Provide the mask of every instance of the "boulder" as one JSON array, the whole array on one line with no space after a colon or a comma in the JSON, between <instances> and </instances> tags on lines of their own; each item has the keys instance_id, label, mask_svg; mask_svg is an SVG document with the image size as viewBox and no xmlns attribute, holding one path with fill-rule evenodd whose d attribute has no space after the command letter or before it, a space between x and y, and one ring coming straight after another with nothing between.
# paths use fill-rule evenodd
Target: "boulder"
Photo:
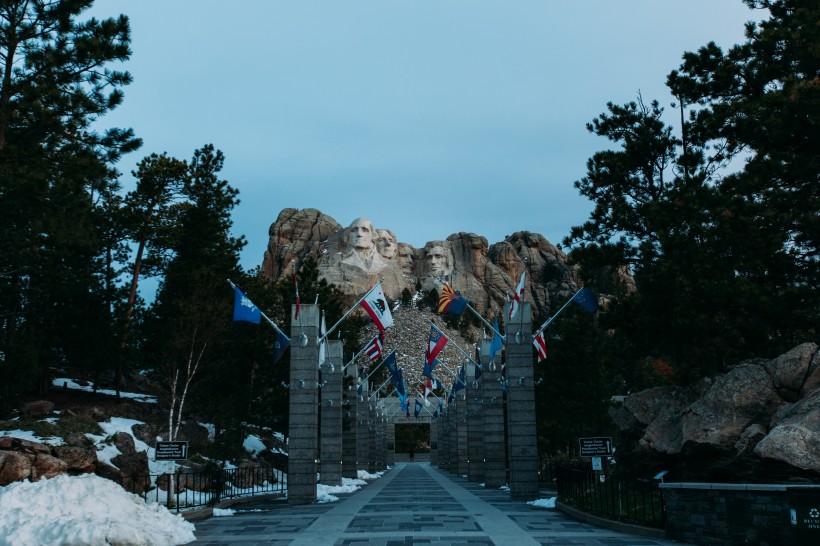
<instances>
[{"instance_id":1,"label":"boulder","mask_svg":"<svg viewBox=\"0 0 820 546\"><path fill-rule=\"evenodd\" d=\"M35 455L39 453L44 454L51 454L51 447L42 443L19 438L5 436L7 437L0 437L0 450L10 450Z\"/></svg>"},{"instance_id":2,"label":"boulder","mask_svg":"<svg viewBox=\"0 0 820 546\"><path fill-rule=\"evenodd\" d=\"M119 469L119 483L127 490L134 493L140 494L146 491L150 488L150 473L147 454L145 451L117 455L110 460Z\"/></svg>"},{"instance_id":3,"label":"boulder","mask_svg":"<svg viewBox=\"0 0 820 546\"><path fill-rule=\"evenodd\" d=\"M0 486L4 486L16 481L24 480L30 477L32 465L33 456L26 456L25 454L13 451L0 451Z\"/></svg>"},{"instance_id":4,"label":"boulder","mask_svg":"<svg viewBox=\"0 0 820 546\"><path fill-rule=\"evenodd\" d=\"M788 401L793 402L798 399L809 369L812 359L817 353L818 346L813 343L804 343L770 361L766 365L766 369L771 377L773 385L781 397Z\"/></svg>"},{"instance_id":5,"label":"boulder","mask_svg":"<svg viewBox=\"0 0 820 546\"><path fill-rule=\"evenodd\" d=\"M21 409L24 416L31 417L39 417L47 415L51 413L55 406L53 402L45 400L30 401L22 405Z\"/></svg>"},{"instance_id":6,"label":"boulder","mask_svg":"<svg viewBox=\"0 0 820 546\"><path fill-rule=\"evenodd\" d=\"M126 455L130 455L136 453L136 449L133 436L125 432L119 432L114 435L114 444L121 454Z\"/></svg>"},{"instance_id":7,"label":"boulder","mask_svg":"<svg viewBox=\"0 0 820 546\"><path fill-rule=\"evenodd\" d=\"M66 462L66 471L71 474L88 473L94 472L96 465L98 461L96 451L93 447L65 445L52 447L53 455Z\"/></svg>"},{"instance_id":8,"label":"boulder","mask_svg":"<svg viewBox=\"0 0 820 546\"><path fill-rule=\"evenodd\" d=\"M51 478L58 475L64 474L68 471L68 466L65 461L54 456L47 454L38 453L32 461L30 479L34 481L44 478Z\"/></svg>"},{"instance_id":9,"label":"boulder","mask_svg":"<svg viewBox=\"0 0 820 546\"><path fill-rule=\"evenodd\" d=\"M806 378L801 388L800 395L802 399L820 390L820 351L816 351L809 366Z\"/></svg>"}]
</instances>

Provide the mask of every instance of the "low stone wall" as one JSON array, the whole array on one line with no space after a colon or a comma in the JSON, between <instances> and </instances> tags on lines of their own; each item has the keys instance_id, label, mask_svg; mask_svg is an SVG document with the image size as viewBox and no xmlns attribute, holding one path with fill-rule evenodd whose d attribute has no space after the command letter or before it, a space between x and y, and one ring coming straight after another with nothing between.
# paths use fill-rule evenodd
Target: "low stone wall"
<instances>
[{"instance_id":1,"label":"low stone wall","mask_svg":"<svg viewBox=\"0 0 820 546\"><path fill-rule=\"evenodd\" d=\"M796 491L802 494L816 491L820 502L820 489L816 486L797 486L758 484L674 483L661 484L664 498L667 538L691 544L710 545L737 545L754 544L762 546L779 546L789 544L803 544L798 539L799 532L791 522L791 505Z\"/></svg>"}]
</instances>

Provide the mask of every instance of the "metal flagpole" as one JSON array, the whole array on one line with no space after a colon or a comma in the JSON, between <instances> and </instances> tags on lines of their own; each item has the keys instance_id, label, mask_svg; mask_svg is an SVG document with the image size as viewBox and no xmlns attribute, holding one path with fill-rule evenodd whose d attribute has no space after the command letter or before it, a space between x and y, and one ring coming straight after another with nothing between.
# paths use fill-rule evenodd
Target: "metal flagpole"
<instances>
[{"instance_id":1,"label":"metal flagpole","mask_svg":"<svg viewBox=\"0 0 820 546\"><path fill-rule=\"evenodd\" d=\"M537 337L556 317L573 301L575 297L582 289L579 289L558 311L538 328L536 332L532 334L533 338Z\"/></svg>"},{"instance_id":2,"label":"metal flagpole","mask_svg":"<svg viewBox=\"0 0 820 546\"><path fill-rule=\"evenodd\" d=\"M361 350L354 355L348 363L343 366L343 371L345 371L350 364L351 364L364 352L368 345L365 345Z\"/></svg>"},{"instance_id":3,"label":"metal flagpole","mask_svg":"<svg viewBox=\"0 0 820 546\"><path fill-rule=\"evenodd\" d=\"M381 385L371 392L374 394L372 394L368 397L367 401L370 401L380 390L386 383L392 379L390 376L388 379L384 381Z\"/></svg>"},{"instance_id":4,"label":"metal flagpole","mask_svg":"<svg viewBox=\"0 0 820 546\"><path fill-rule=\"evenodd\" d=\"M278 333L284 337L290 342L290 338L260 309L260 314ZM239 289L230 279L226 279L230 286L235 289Z\"/></svg>"},{"instance_id":5,"label":"metal flagpole","mask_svg":"<svg viewBox=\"0 0 820 546\"><path fill-rule=\"evenodd\" d=\"M371 291L381 284L381 280L370 289L336 322L322 337L317 340L320 341L325 338L337 328L341 323L352 311L356 309L359 304L369 295Z\"/></svg>"},{"instance_id":6,"label":"metal flagpole","mask_svg":"<svg viewBox=\"0 0 820 546\"><path fill-rule=\"evenodd\" d=\"M461 347L445 334L443 330L436 325L429 319L427 319L431 324L437 328L442 335L446 338L468 359L474 364L480 367L480 364L476 363L470 355L461 348Z\"/></svg>"},{"instance_id":7,"label":"metal flagpole","mask_svg":"<svg viewBox=\"0 0 820 546\"><path fill-rule=\"evenodd\" d=\"M499 335L503 339L505 339L505 335L503 335L495 329L493 325L492 325L477 312L473 307L466 303L466 307L476 316L488 327L495 333Z\"/></svg>"}]
</instances>

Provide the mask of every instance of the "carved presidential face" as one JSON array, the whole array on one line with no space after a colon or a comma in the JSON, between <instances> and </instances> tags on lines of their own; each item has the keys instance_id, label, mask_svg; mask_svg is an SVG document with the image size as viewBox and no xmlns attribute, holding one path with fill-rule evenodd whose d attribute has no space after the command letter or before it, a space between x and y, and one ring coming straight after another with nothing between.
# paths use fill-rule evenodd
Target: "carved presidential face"
<instances>
[{"instance_id":1,"label":"carved presidential face","mask_svg":"<svg viewBox=\"0 0 820 546\"><path fill-rule=\"evenodd\" d=\"M372 223L368 220L364 218L356 218L348 229L349 234L348 239L349 246L358 250L366 250L371 249L375 246L373 240L374 231Z\"/></svg>"},{"instance_id":2,"label":"carved presidential face","mask_svg":"<svg viewBox=\"0 0 820 546\"><path fill-rule=\"evenodd\" d=\"M440 246L434 246L429 249L426 256L428 270L432 276L437 277L446 273L449 265L446 249Z\"/></svg>"},{"instance_id":3,"label":"carved presidential face","mask_svg":"<svg viewBox=\"0 0 820 546\"><path fill-rule=\"evenodd\" d=\"M376 245L379 252L384 258L391 259L396 256L398 248L395 236L388 230L380 229L377 230L378 238L376 241Z\"/></svg>"}]
</instances>

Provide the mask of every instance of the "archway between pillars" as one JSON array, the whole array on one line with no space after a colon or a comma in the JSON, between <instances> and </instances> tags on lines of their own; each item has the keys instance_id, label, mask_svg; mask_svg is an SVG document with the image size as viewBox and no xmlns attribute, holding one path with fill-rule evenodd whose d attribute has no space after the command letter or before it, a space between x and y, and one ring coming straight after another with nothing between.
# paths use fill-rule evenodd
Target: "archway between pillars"
<instances>
[{"instance_id":1,"label":"archway between pillars","mask_svg":"<svg viewBox=\"0 0 820 546\"><path fill-rule=\"evenodd\" d=\"M423 406L418 416L414 416L415 399L408 397L409 414L402 412L401 405L396 395L379 399L377 408L386 426L387 438L386 447L388 452L401 460L406 460L409 454L410 447L413 447L415 456L424 460L429 460L431 449L435 448L433 437L431 433L433 420L431 413L434 407L432 404ZM420 398L419 402L424 403Z\"/></svg>"}]
</instances>

